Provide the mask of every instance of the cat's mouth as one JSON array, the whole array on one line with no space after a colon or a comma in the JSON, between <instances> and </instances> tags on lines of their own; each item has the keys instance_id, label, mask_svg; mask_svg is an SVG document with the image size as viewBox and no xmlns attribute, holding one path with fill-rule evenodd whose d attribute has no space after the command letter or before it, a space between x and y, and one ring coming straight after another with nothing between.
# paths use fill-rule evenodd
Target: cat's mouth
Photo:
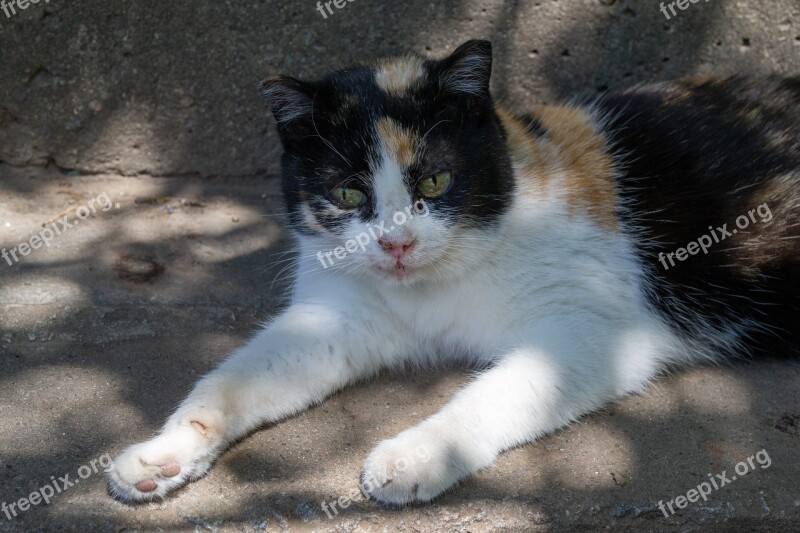
<instances>
[{"instance_id":1,"label":"cat's mouth","mask_svg":"<svg viewBox=\"0 0 800 533\"><path fill-rule=\"evenodd\" d=\"M406 280L416 274L420 270L421 265L402 260L398 260L393 264L387 264L385 263L376 265L376 269L383 275L396 280Z\"/></svg>"}]
</instances>

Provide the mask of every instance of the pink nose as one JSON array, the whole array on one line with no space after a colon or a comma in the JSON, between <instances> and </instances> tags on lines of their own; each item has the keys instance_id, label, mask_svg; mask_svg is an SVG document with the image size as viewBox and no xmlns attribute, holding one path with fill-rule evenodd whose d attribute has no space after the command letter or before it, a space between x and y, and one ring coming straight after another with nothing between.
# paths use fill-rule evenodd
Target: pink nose
<instances>
[{"instance_id":1,"label":"pink nose","mask_svg":"<svg viewBox=\"0 0 800 533\"><path fill-rule=\"evenodd\" d=\"M410 237L406 237L399 240L391 240L383 238L379 239L378 243L386 252L397 259L401 258L415 245L415 240Z\"/></svg>"}]
</instances>

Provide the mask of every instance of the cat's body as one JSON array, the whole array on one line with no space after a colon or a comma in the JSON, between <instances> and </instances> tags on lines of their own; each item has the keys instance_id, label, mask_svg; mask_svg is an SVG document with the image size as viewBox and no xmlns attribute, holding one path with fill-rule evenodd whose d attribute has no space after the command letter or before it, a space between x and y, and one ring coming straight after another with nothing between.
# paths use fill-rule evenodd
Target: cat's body
<instances>
[{"instance_id":1,"label":"cat's body","mask_svg":"<svg viewBox=\"0 0 800 533\"><path fill-rule=\"evenodd\" d=\"M488 42L470 41L442 62L400 57L378 65L342 70L313 85L282 77L266 81L263 90L275 113L284 145L284 189L291 225L298 237L299 259L292 304L256 337L200 382L156 438L122 452L111 474L111 492L125 500L151 500L204 473L229 443L262 424L291 416L354 381L389 367L457 360L484 369L440 413L379 445L366 461L361 486L380 502L397 503L429 500L469 474L490 464L502 450L536 439L628 393L640 390L665 367L765 352L795 356L800 345L800 288L796 282L800 257L800 92L798 80L753 83L735 80L653 85L610 96L590 106L543 106L520 118L494 105L488 92L491 52ZM706 235L711 241L704 252L669 254ZM343 243L386 221L363 246ZM742 214L748 225L720 240L716 227L733 229ZM427 460L396 467L423 449Z\"/></svg>"}]
</instances>

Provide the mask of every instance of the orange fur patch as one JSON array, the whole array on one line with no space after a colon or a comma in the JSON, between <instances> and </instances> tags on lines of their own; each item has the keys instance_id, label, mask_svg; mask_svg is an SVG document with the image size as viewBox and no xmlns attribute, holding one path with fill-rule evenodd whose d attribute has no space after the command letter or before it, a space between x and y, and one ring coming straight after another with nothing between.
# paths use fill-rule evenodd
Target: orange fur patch
<instances>
[{"instance_id":1,"label":"orange fur patch","mask_svg":"<svg viewBox=\"0 0 800 533\"><path fill-rule=\"evenodd\" d=\"M379 66L375 77L376 83L381 90L393 96L403 96L408 90L416 82L424 76L424 70L421 62L418 58L411 56L402 56L397 58L393 58L387 62Z\"/></svg>"},{"instance_id":2,"label":"orange fur patch","mask_svg":"<svg viewBox=\"0 0 800 533\"><path fill-rule=\"evenodd\" d=\"M522 168L520 188L523 194L542 194L549 186L561 190L571 213L582 213L605 227L615 229L618 224L616 213L617 202L613 161L606 146L605 139L596 129L592 118L583 110L567 106L539 106L532 113L539 121L547 133L541 138L537 138L528 132L522 122L503 110L499 110L500 118L509 136L509 143L514 159Z\"/></svg>"},{"instance_id":3,"label":"orange fur patch","mask_svg":"<svg viewBox=\"0 0 800 533\"><path fill-rule=\"evenodd\" d=\"M496 111L508 136L507 140L513 161L518 175L521 179L518 184L522 194L537 195L545 195L547 184L551 177L544 163L538 141L529 133L521 122L509 112L501 107L497 107Z\"/></svg>"},{"instance_id":4,"label":"orange fur patch","mask_svg":"<svg viewBox=\"0 0 800 533\"><path fill-rule=\"evenodd\" d=\"M382 144L387 151L395 160L401 168L406 168L412 165L415 161L415 155L416 137L413 132L404 128L395 121L387 117L381 117L376 124L376 128L378 136Z\"/></svg>"}]
</instances>

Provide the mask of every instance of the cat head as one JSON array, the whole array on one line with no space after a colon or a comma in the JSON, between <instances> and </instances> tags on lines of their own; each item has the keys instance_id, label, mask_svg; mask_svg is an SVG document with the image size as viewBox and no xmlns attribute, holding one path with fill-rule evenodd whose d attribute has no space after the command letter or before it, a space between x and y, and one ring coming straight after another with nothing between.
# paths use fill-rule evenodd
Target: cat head
<instances>
[{"instance_id":1,"label":"cat head","mask_svg":"<svg viewBox=\"0 0 800 533\"><path fill-rule=\"evenodd\" d=\"M271 77L262 84L261 91L273 112L284 149L282 186L291 225L313 254L314 267L373 275L389 282L406 283L457 276L480 261L492 246L492 234L509 203L513 185L511 162L489 88L492 60L491 43L472 39L443 60L427 60L409 55L336 71L317 81L302 81L286 76Z\"/></svg>"}]
</instances>

